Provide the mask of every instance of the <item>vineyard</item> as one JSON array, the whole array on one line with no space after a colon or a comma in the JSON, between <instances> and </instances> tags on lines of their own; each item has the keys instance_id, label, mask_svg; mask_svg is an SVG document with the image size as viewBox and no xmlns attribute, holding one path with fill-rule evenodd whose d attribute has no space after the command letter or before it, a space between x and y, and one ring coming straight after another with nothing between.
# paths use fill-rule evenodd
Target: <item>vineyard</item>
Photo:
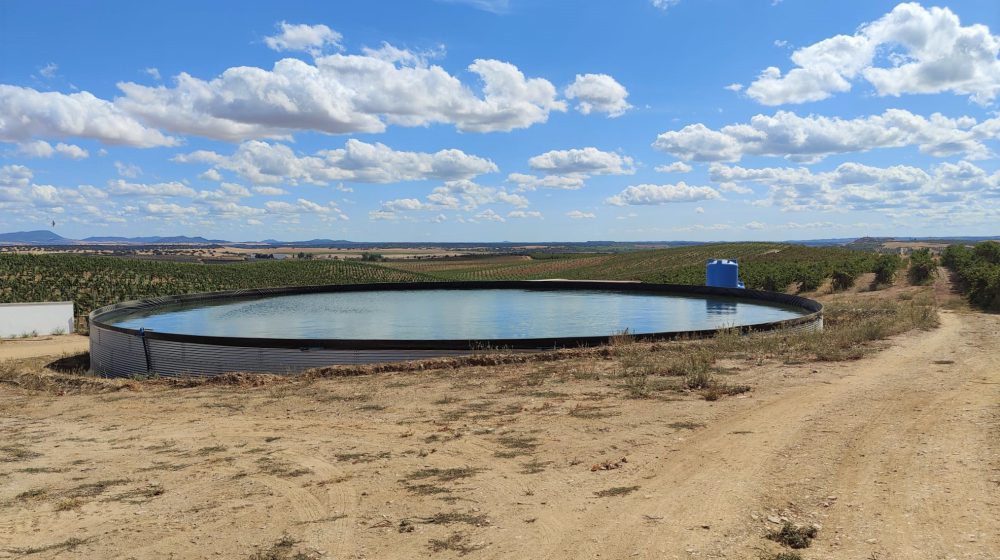
<instances>
[{"instance_id":1,"label":"vineyard","mask_svg":"<svg viewBox=\"0 0 1000 560\"><path fill-rule=\"evenodd\" d=\"M395 270L372 264L332 260L327 261L299 260L242 263L227 265L210 265L91 256L0 254L0 303L47 301L74 301L77 316L85 315L96 308L120 301L175 294L263 287L378 282L398 282L428 279L417 273Z\"/></svg>"},{"instance_id":2,"label":"vineyard","mask_svg":"<svg viewBox=\"0 0 1000 560\"><path fill-rule=\"evenodd\" d=\"M334 260L293 260L214 265L75 255L46 255L0 254L0 303L73 300L79 317L98 307L125 300L184 293L281 286L432 280L516 280L562 278L567 279L628 280L663 283L704 284L706 260L713 258L736 258L741 263L741 275L747 287L783 291L792 287L811 291L831 277L848 286L862 272L876 271L880 263L878 254L837 248L816 248L780 243L726 243L612 254L568 254L508 255L489 258L463 258L372 263Z\"/></svg>"},{"instance_id":3,"label":"vineyard","mask_svg":"<svg viewBox=\"0 0 1000 560\"><path fill-rule=\"evenodd\" d=\"M1000 243L992 241L985 241L977 244L971 248L961 245L951 245L944 252L942 256L942 263L956 274L971 303L981 308L993 311L1000 311Z\"/></svg>"},{"instance_id":4,"label":"vineyard","mask_svg":"<svg viewBox=\"0 0 1000 560\"><path fill-rule=\"evenodd\" d=\"M748 287L783 291L793 284L802 284L805 289L814 289L837 271L856 277L863 272L873 271L878 259L877 254L837 248L816 248L790 244L749 242L700 245L665 249L601 255L526 256L507 256L490 259L457 259L393 263L386 265L400 270L448 280L507 280L561 278L568 279L629 280L664 283L701 284L705 283L705 262L712 258L735 258L741 263L741 276Z\"/></svg>"}]
</instances>

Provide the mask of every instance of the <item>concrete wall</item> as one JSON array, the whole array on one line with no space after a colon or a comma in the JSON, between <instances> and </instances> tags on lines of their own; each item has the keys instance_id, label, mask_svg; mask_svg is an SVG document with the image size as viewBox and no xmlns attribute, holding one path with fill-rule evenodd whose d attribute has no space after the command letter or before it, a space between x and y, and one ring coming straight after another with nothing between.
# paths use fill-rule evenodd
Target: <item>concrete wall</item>
<instances>
[{"instance_id":1,"label":"concrete wall","mask_svg":"<svg viewBox=\"0 0 1000 560\"><path fill-rule=\"evenodd\" d=\"M74 309L73 302L47 302L43 303L22 303L0 304L0 338L16 337L34 332L40 335L47 335L60 331L64 334L73 332L74 322Z\"/></svg>"}]
</instances>

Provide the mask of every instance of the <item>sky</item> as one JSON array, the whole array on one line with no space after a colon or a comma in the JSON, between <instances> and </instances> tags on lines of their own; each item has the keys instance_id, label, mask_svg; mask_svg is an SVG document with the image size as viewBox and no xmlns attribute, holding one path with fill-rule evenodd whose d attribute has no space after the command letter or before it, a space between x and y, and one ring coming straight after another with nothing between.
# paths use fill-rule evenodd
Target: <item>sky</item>
<instances>
[{"instance_id":1,"label":"sky","mask_svg":"<svg viewBox=\"0 0 1000 560\"><path fill-rule=\"evenodd\" d=\"M6 0L0 4L0 231L50 229L66 237L188 235L237 240L332 238L365 241L785 240L871 236L1000 235L1000 142L1000 2L993 0L900 3L871 0L426 0L347 2L61 2Z\"/></svg>"}]
</instances>

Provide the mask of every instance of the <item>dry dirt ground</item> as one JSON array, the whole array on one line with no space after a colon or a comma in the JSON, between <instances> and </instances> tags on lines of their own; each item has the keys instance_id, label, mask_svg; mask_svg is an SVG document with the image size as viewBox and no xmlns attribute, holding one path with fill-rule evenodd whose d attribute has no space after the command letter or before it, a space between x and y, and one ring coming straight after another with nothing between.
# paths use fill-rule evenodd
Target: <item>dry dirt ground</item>
<instances>
[{"instance_id":1,"label":"dry dirt ground","mask_svg":"<svg viewBox=\"0 0 1000 560\"><path fill-rule=\"evenodd\" d=\"M806 560L998 559L1000 546L1000 316L944 310L939 329L897 336L874 356L851 362L794 364L744 361L725 364L727 382L751 384L753 391L713 402L683 392L662 391L647 399L630 399L611 373L614 363L600 358L266 384L260 387L204 386L184 389L137 382L115 392L56 396L0 385L0 558L560 558L770 558L782 548L764 537L786 520L820 527L811 547L799 551Z\"/></svg>"},{"instance_id":2,"label":"dry dirt ground","mask_svg":"<svg viewBox=\"0 0 1000 560\"><path fill-rule=\"evenodd\" d=\"M89 348L89 339L85 336L70 334L23 338L9 338L0 339L0 361L12 359L19 359L43 356L56 356L86 352Z\"/></svg>"}]
</instances>

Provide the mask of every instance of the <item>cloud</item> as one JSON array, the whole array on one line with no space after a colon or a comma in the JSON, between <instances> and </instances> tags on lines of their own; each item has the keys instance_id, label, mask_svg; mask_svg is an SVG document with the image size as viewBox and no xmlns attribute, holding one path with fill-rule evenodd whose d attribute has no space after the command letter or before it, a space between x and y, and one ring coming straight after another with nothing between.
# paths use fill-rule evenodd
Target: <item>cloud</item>
<instances>
[{"instance_id":1,"label":"cloud","mask_svg":"<svg viewBox=\"0 0 1000 560\"><path fill-rule=\"evenodd\" d=\"M693 170L692 166L686 163L678 161L670 164L656 166L654 171L665 173L687 173Z\"/></svg>"},{"instance_id":2,"label":"cloud","mask_svg":"<svg viewBox=\"0 0 1000 560\"><path fill-rule=\"evenodd\" d=\"M144 214L161 217L173 217L196 216L204 213L204 211L196 207L187 207L179 205L175 203L152 202L140 204L138 207Z\"/></svg>"},{"instance_id":3,"label":"cloud","mask_svg":"<svg viewBox=\"0 0 1000 560\"><path fill-rule=\"evenodd\" d=\"M108 181L108 190L109 194L124 196L151 197L193 197L198 194L195 190L179 182L171 182L147 184L137 183L130 183L122 179Z\"/></svg>"},{"instance_id":4,"label":"cloud","mask_svg":"<svg viewBox=\"0 0 1000 560\"><path fill-rule=\"evenodd\" d=\"M606 199L607 203L616 206L639 205L658 205L681 202L689 202L722 198L713 187L703 186L690 186L683 182L664 185L642 184L628 187L618 194Z\"/></svg>"},{"instance_id":5,"label":"cloud","mask_svg":"<svg viewBox=\"0 0 1000 560\"><path fill-rule=\"evenodd\" d=\"M39 74L43 77L49 79L53 78L58 70L58 65L50 62L40 69L39 70Z\"/></svg>"},{"instance_id":6,"label":"cloud","mask_svg":"<svg viewBox=\"0 0 1000 560\"><path fill-rule=\"evenodd\" d=\"M744 88L743 84L737 83L732 83L724 87L726 90L737 93L741 92Z\"/></svg>"},{"instance_id":7,"label":"cloud","mask_svg":"<svg viewBox=\"0 0 1000 560\"><path fill-rule=\"evenodd\" d=\"M133 83L118 83L125 96L116 99L115 105L155 126L180 133L231 141L259 138L283 138L300 129L335 134L383 132L389 125L412 127L441 123L450 124L464 132L495 132L524 128L547 121L550 111L566 111L566 102L558 99L556 88L544 78L528 78L513 64L496 60L476 60L466 69L481 80L481 95L439 66L421 66L418 55L387 60L381 56L335 54L316 58L313 65L291 57L276 62L271 70L252 67L232 67L208 82L183 73L177 76L174 87L151 87Z\"/></svg>"},{"instance_id":8,"label":"cloud","mask_svg":"<svg viewBox=\"0 0 1000 560\"><path fill-rule=\"evenodd\" d=\"M582 188L586 179L593 175L622 175L633 174L635 170L632 158L611 152L605 152L593 147L580 148L582 149L554 150L529 158L529 165L532 169L545 173L542 177L520 173L509 173L507 180L517 185L519 191L532 191L538 188L569 190L576 190Z\"/></svg>"},{"instance_id":9,"label":"cloud","mask_svg":"<svg viewBox=\"0 0 1000 560\"><path fill-rule=\"evenodd\" d=\"M491 209L488 209L476 215L475 214L474 219L478 221L505 222L505 218L501 216Z\"/></svg>"},{"instance_id":10,"label":"cloud","mask_svg":"<svg viewBox=\"0 0 1000 560\"><path fill-rule=\"evenodd\" d=\"M737 161L746 156L783 156L794 161L815 162L829 155L867 151L878 148L919 147L921 152L940 157L962 154L970 158L987 158L991 153L981 141L993 137L1000 129L1000 117L978 123L971 117L948 118L937 112L926 118L901 109L890 109L881 114L851 119L813 115L800 116L792 112L778 111L772 116L759 114L751 118L750 123L727 125L715 131L699 123L659 134L652 147L687 161Z\"/></svg>"},{"instance_id":11,"label":"cloud","mask_svg":"<svg viewBox=\"0 0 1000 560\"><path fill-rule=\"evenodd\" d=\"M563 174L605 175L634 174L633 162L632 158L611 152L605 152L593 147L587 147L580 149L558 150L550 151L530 158L528 163L531 168L545 173L558 175Z\"/></svg>"},{"instance_id":12,"label":"cloud","mask_svg":"<svg viewBox=\"0 0 1000 560\"><path fill-rule=\"evenodd\" d=\"M297 220L302 214L313 215L317 217L322 221L327 221L348 220L349 218L339 209L335 203L329 201L326 205L313 202L299 197L294 203L283 201L269 201L264 204L264 209L268 214L281 216L286 219Z\"/></svg>"},{"instance_id":13,"label":"cloud","mask_svg":"<svg viewBox=\"0 0 1000 560\"><path fill-rule=\"evenodd\" d=\"M502 204L521 209L526 208L530 203L525 197L499 188L483 186L468 180L446 181L442 186L436 187L422 200L414 198L402 198L382 202L379 208L369 213L369 218L383 220L399 219L403 213L412 212L473 211L484 206Z\"/></svg>"},{"instance_id":14,"label":"cloud","mask_svg":"<svg viewBox=\"0 0 1000 560\"><path fill-rule=\"evenodd\" d=\"M583 187L586 177L582 175L572 175L568 176L556 175L546 175L541 177L519 173L512 173L507 176L507 181L518 186L518 191L533 191L539 188L566 190L577 190Z\"/></svg>"},{"instance_id":15,"label":"cloud","mask_svg":"<svg viewBox=\"0 0 1000 560\"><path fill-rule=\"evenodd\" d=\"M312 53L321 52L325 47L329 46L339 49L341 48L342 35L325 25L290 24L283 21L277 25L280 32L276 35L265 37L265 44L271 49L277 51L304 51Z\"/></svg>"},{"instance_id":16,"label":"cloud","mask_svg":"<svg viewBox=\"0 0 1000 560\"><path fill-rule=\"evenodd\" d=\"M433 49L417 51L398 48L388 43L383 41L380 47L376 49L366 47L362 47L362 53L366 56L392 63L399 63L406 66L427 67L430 60L444 57L446 50L443 44Z\"/></svg>"},{"instance_id":17,"label":"cloud","mask_svg":"<svg viewBox=\"0 0 1000 560\"><path fill-rule=\"evenodd\" d=\"M100 208L93 205L93 201L108 199L107 193L88 185L83 185L76 188L63 188L50 185L40 185L32 182L33 174L28 167L17 165L0 166L0 207L15 221L37 221L42 219L49 220L53 214L66 215L68 210L74 213L66 218L75 221L92 224L107 222L106 213ZM87 219L80 221L81 215ZM107 205L101 203L102 208Z\"/></svg>"},{"instance_id":18,"label":"cloud","mask_svg":"<svg viewBox=\"0 0 1000 560\"><path fill-rule=\"evenodd\" d=\"M115 160L114 165L119 176L130 178L136 178L142 174L142 170L137 164L126 164Z\"/></svg>"},{"instance_id":19,"label":"cloud","mask_svg":"<svg viewBox=\"0 0 1000 560\"><path fill-rule=\"evenodd\" d=\"M745 90L748 96L766 105L819 101L852 88L852 82L860 77L872 85L880 96L899 96L903 94L925 94L945 92L969 96L974 102L985 105L993 101L1000 90L1000 37L993 35L986 25L962 26L957 15L948 8L924 8L916 3L902 3L876 21L862 26L854 35L838 35L796 50L791 57L796 66L783 75L780 69L770 66Z\"/></svg>"},{"instance_id":20,"label":"cloud","mask_svg":"<svg viewBox=\"0 0 1000 560\"><path fill-rule=\"evenodd\" d=\"M30 168L20 165L5 165L0 168L0 185L13 188L19 188L27 186L33 177L33 173Z\"/></svg>"},{"instance_id":21,"label":"cloud","mask_svg":"<svg viewBox=\"0 0 1000 560\"><path fill-rule=\"evenodd\" d=\"M297 156L288 145L254 141L244 142L229 156L203 150L175 156L173 160L184 163L204 163L234 172L254 184L284 183L291 184L308 183L322 185L335 181L351 181L365 183L389 183L430 179L452 180L467 179L483 174L498 171L497 166L492 161L454 149L443 150L433 153L397 151L381 143L370 144L350 138L342 149L322 150L311 156Z\"/></svg>"},{"instance_id":22,"label":"cloud","mask_svg":"<svg viewBox=\"0 0 1000 560\"><path fill-rule=\"evenodd\" d=\"M680 0L650 0L650 3L655 7L665 11L670 8L680 3Z\"/></svg>"},{"instance_id":23,"label":"cloud","mask_svg":"<svg viewBox=\"0 0 1000 560\"><path fill-rule=\"evenodd\" d=\"M154 67L147 67L142 71L157 81L161 81L161 75L159 69Z\"/></svg>"},{"instance_id":24,"label":"cloud","mask_svg":"<svg viewBox=\"0 0 1000 560\"><path fill-rule=\"evenodd\" d=\"M145 126L112 103L98 98L87 92L68 94L53 92L42 92L29 88L0 84L0 115L16 115L16 118L0 118L0 141L23 143L38 137L53 138L77 137L94 139L109 145L123 145L137 147L175 146L179 140L164 135L159 131Z\"/></svg>"},{"instance_id":25,"label":"cloud","mask_svg":"<svg viewBox=\"0 0 1000 560\"><path fill-rule=\"evenodd\" d=\"M198 175L200 179L211 181L222 181L223 177L216 169L212 168Z\"/></svg>"},{"instance_id":26,"label":"cloud","mask_svg":"<svg viewBox=\"0 0 1000 560\"><path fill-rule=\"evenodd\" d=\"M21 144L19 144L17 152L27 157L42 158L49 158L57 154L63 157L76 160L84 159L90 156L88 151L76 145L71 144L59 143L54 146L42 140L38 140Z\"/></svg>"},{"instance_id":27,"label":"cloud","mask_svg":"<svg viewBox=\"0 0 1000 560\"><path fill-rule=\"evenodd\" d=\"M987 204L984 199L1000 192L1000 172L990 173L966 160L955 163L941 163L927 170L912 166L900 165L877 167L854 162L844 162L831 171L816 172L804 167L780 167L750 168L713 164L709 170L710 179L736 187L744 183L764 185L768 187L768 197L754 203L760 206L776 206L784 210L796 211L809 210L832 211L922 209L932 208L947 209L948 205L960 203L981 208Z\"/></svg>"},{"instance_id":28,"label":"cloud","mask_svg":"<svg viewBox=\"0 0 1000 560\"><path fill-rule=\"evenodd\" d=\"M586 115L592 112L602 112L613 118L619 117L632 107L627 101L628 91L611 76L604 74L577 74L573 83L565 89L564 95L569 99L574 99L578 101L576 108L579 112Z\"/></svg>"},{"instance_id":29,"label":"cloud","mask_svg":"<svg viewBox=\"0 0 1000 560\"><path fill-rule=\"evenodd\" d=\"M252 190L256 193L261 195L270 196L278 196L288 194L290 193L287 190L275 187L254 187Z\"/></svg>"},{"instance_id":30,"label":"cloud","mask_svg":"<svg viewBox=\"0 0 1000 560\"><path fill-rule=\"evenodd\" d=\"M537 211L514 210L507 213L507 218L528 219L542 219L543 215Z\"/></svg>"},{"instance_id":31,"label":"cloud","mask_svg":"<svg viewBox=\"0 0 1000 560\"><path fill-rule=\"evenodd\" d=\"M595 219L597 214L577 210L573 210L564 214L568 217L572 219Z\"/></svg>"}]
</instances>

